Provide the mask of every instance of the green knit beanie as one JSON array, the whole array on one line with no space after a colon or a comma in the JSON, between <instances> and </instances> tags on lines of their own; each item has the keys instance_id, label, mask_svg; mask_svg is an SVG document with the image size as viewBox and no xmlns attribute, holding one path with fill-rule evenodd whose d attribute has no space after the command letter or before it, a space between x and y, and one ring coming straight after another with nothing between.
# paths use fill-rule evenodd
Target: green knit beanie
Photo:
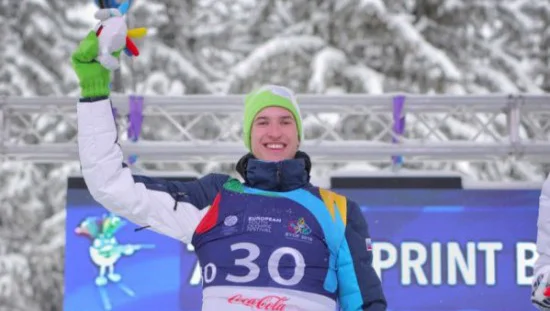
<instances>
[{"instance_id":1,"label":"green knit beanie","mask_svg":"<svg viewBox=\"0 0 550 311\"><path fill-rule=\"evenodd\" d=\"M246 147L251 151L251 131L253 122L257 114L264 109L268 107L280 107L289 110L292 114L296 122L299 141L302 141L303 137L302 120L296 97L290 89L281 86L273 85L266 85L248 94L245 99L243 133L243 140Z\"/></svg>"}]
</instances>

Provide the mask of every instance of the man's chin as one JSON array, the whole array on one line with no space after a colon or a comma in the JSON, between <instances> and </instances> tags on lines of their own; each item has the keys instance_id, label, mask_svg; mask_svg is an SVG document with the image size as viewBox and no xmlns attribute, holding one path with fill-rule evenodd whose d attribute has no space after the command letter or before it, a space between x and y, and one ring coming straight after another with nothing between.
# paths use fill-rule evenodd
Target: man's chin
<instances>
[{"instance_id":1,"label":"man's chin","mask_svg":"<svg viewBox=\"0 0 550 311\"><path fill-rule=\"evenodd\" d=\"M283 151L285 150L278 151L274 151L268 150L270 151L265 152L260 156L260 160L272 162L277 162L285 160L292 158L288 156L288 152Z\"/></svg>"}]
</instances>

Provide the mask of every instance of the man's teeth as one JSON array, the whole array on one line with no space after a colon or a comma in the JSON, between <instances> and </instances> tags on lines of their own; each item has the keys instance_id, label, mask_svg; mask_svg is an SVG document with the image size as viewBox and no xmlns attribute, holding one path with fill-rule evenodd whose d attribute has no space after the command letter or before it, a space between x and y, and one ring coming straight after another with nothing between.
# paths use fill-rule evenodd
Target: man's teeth
<instances>
[{"instance_id":1,"label":"man's teeth","mask_svg":"<svg viewBox=\"0 0 550 311\"><path fill-rule=\"evenodd\" d=\"M283 149L284 147L284 145L282 144L267 144L267 148L272 149Z\"/></svg>"}]
</instances>

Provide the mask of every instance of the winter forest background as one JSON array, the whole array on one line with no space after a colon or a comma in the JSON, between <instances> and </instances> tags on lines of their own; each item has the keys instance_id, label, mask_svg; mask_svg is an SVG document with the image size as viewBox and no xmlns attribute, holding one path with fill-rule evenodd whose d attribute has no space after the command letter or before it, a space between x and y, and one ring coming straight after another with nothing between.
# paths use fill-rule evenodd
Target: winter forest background
<instances>
[{"instance_id":1,"label":"winter forest background","mask_svg":"<svg viewBox=\"0 0 550 311\"><path fill-rule=\"evenodd\" d=\"M392 92L459 94L520 93L540 94L550 91L550 2L539 0L167 0L135 0L130 11L130 25L149 27L149 36L138 44L143 55L132 61L125 57L122 70L124 91L148 95L164 95L244 93L263 83L286 84L300 93L363 93L376 94ZM64 238L64 199L67 175L78 172L78 163L40 165L29 163L0 161L0 311L62 310ZM91 0L31 0L27 1L1 0L0 9L0 96L78 96L78 85L69 60L71 52L94 24L93 14L96 8ZM535 164L523 163L506 165L499 167L489 164L473 166L463 172L476 179L495 180L543 180L545 169ZM50 135L69 135L56 126L56 120L51 120L37 130ZM213 169L231 171L230 167L220 166Z\"/></svg>"}]
</instances>

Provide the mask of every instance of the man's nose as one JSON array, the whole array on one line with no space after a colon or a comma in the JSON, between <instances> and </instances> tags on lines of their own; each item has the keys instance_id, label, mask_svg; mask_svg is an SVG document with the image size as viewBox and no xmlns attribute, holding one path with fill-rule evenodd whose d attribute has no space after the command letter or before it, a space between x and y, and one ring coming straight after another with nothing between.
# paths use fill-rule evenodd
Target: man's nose
<instances>
[{"instance_id":1,"label":"man's nose","mask_svg":"<svg viewBox=\"0 0 550 311\"><path fill-rule=\"evenodd\" d=\"M280 125L276 123L271 123L273 124L270 124L268 133L267 133L270 138L280 138L282 135L282 130Z\"/></svg>"}]
</instances>

